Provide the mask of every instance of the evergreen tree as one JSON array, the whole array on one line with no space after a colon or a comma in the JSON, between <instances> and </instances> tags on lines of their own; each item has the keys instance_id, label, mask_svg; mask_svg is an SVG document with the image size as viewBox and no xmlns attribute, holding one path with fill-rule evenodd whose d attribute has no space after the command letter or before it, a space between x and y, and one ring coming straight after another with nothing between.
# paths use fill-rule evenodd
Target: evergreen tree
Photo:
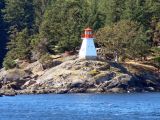
<instances>
[{"instance_id":1,"label":"evergreen tree","mask_svg":"<svg viewBox=\"0 0 160 120\"><path fill-rule=\"evenodd\" d=\"M43 20L43 18L45 11L50 4L51 2L51 0L40 0L36 1L38 0L33 0L34 9L35 17L34 15L35 23L35 28L36 32L39 32L39 27L41 24Z\"/></svg>"},{"instance_id":2,"label":"evergreen tree","mask_svg":"<svg viewBox=\"0 0 160 120\"><path fill-rule=\"evenodd\" d=\"M110 24L120 21L122 17L122 15L124 8L124 4L126 0L106 0L104 6L105 4L106 16L107 16L106 19L106 24Z\"/></svg>"},{"instance_id":3,"label":"evergreen tree","mask_svg":"<svg viewBox=\"0 0 160 120\"><path fill-rule=\"evenodd\" d=\"M153 18L159 18L160 14L159 12L160 10L160 2L156 0L145 0L147 1L143 0L127 0L125 3L125 10L123 12L123 18L128 19L141 23L146 30L150 28L150 24Z\"/></svg>"},{"instance_id":4,"label":"evergreen tree","mask_svg":"<svg viewBox=\"0 0 160 120\"><path fill-rule=\"evenodd\" d=\"M30 43L30 37L33 33L34 34L34 13L33 0L11 0L6 0L6 6L4 10L3 11L4 15L5 13L4 18L9 27L8 34L9 32L9 40L7 48L8 48L8 52L5 59L4 60L4 64L2 65L6 66L6 64L10 64L9 61L12 64L15 59L27 59L27 61L30 57L29 55ZM8 66L13 66L11 65L10 65ZM11 60L8 60L9 59Z\"/></svg>"},{"instance_id":5,"label":"evergreen tree","mask_svg":"<svg viewBox=\"0 0 160 120\"><path fill-rule=\"evenodd\" d=\"M82 9L84 7L85 3L81 1L73 1L75 2L70 1L62 2L61 0L56 2L51 3L53 4L47 9L44 16L44 20L42 23L40 31L40 36L41 34L42 38L46 38L49 42L48 43L48 47L49 51L55 52L55 49L59 48L57 49L61 52L62 52L66 50L74 50L76 46L78 46L81 40L80 41L80 36L81 32L85 25L86 24L87 12ZM59 47L56 47L57 46Z\"/></svg>"},{"instance_id":6,"label":"evergreen tree","mask_svg":"<svg viewBox=\"0 0 160 120\"><path fill-rule=\"evenodd\" d=\"M93 28L95 32L96 30L97 32L97 30L105 25L105 21L106 17L105 13L99 10L99 4L97 3L100 3L96 0L92 0L91 4L90 7L91 5L91 10L89 11L91 11L88 17L87 24L89 26Z\"/></svg>"},{"instance_id":7,"label":"evergreen tree","mask_svg":"<svg viewBox=\"0 0 160 120\"><path fill-rule=\"evenodd\" d=\"M81 41L80 37L82 32L85 27L90 27L101 36L102 33L105 33L108 38L105 40L111 40L114 45L113 47L111 43L108 47L112 52L119 47L119 51L118 49L117 52L120 56L126 58L130 58L146 56L148 53L148 45L157 46L160 44L160 20L160 4L159 0L99 0L101 1L93 0L0 0L0 30L1 34L0 39L0 59L2 59L4 55L2 51L4 51L6 31L8 32L8 36L9 41L8 46L8 52L4 61L4 65L11 68L15 66L14 59L31 59L32 57L39 56L35 59L37 60L40 58L48 58L49 54L55 54L61 52L73 50L80 46ZM102 41L105 36L102 36L101 44L105 44L106 46L106 41ZM142 26L143 30L138 28L138 26ZM146 46L146 39L148 44ZM135 29L131 28L135 26ZM129 30L132 33L128 33ZM136 47L137 51L134 51ZM145 35L146 32L147 38Z\"/></svg>"},{"instance_id":8,"label":"evergreen tree","mask_svg":"<svg viewBox=\"0 0 160 120\"><path fill-rule=\"evenodd\" d=\"M29 47L30 45L30 41L29 34L27 29L23 29L25 30L22 30L22 32L18 32L17 31L16 36L15 36L10 40L12 41L8 43L8 48L9 50L4 60L3 65L6 69L8 69L14 67L15 67L15 62L13 61L17 59L26 60L30 60L30 58L31 54L30 56L31 51L30 53L31 48Z\"/></svg>"},{"instance_id":9,"label":"evergreen tree","mask_svg":"<svg viewBox=\"0 0 160 120\"><path fill-rule=\"evenodd\" d=\"M4 15L5 13L4 17L6 22L8 23L10 32L12 35L12 31L13 33L15 29L19 31L20 31L26 28L31 29L33 29L34 21L34 13L33 0L6 0L6 6L4 10Z\"/></svg>"}]
</instances>

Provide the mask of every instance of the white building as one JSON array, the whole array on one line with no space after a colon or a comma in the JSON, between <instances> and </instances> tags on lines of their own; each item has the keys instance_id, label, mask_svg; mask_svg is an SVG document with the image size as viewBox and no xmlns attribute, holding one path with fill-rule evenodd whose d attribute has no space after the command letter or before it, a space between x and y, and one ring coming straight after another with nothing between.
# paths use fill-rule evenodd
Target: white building
<instances>
[{"instance_id":1,"label":"white building","mask_svg":"<svg viewBox=\"0 0 160 120\"><path fill-rule=\"evenodd\" d=\"M96 49L94 43L94 35L92 33L92 29L88 28L86 29L85 30L85 34L82 35L83 42L82 43L79 53L79 58L82 59L96 59L97 58L97 54Z\"/></svg>"}]
</instances>

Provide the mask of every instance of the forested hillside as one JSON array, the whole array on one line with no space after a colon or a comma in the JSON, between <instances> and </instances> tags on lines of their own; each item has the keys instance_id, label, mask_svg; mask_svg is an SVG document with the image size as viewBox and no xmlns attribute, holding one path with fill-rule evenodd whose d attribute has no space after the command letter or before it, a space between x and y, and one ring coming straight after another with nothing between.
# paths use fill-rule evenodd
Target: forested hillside
<instances>
[{"instance_id":1,"label":"forested hillside","mask_svg":"<svg viewBox=\"0 0 160 120\"><path fill-rule=\"evenodd\" d=\"M109 54L113 54L116 52L120 61L123 61L127 59L135 59L144 58L151 55L155 57L155 62L160 61L160 51L158 47L160 44L160 0L1 0L0 3L0 59L2 59L3 53L5 47L5 41L9 40L7 47L8 51L4 59L3 66L7 68L12 68L16 66L16 64L14 60L19 59L30 61L41 59L50 59L49 56L51 54L55 54L62 53L65 51L74 51L80 46L81 40L81 36L83 29L89 26L93 29L96 35L96 44L104 50L106 55ZM159 62L156 64L160 64Z\"/></svg>"}]
</instances>

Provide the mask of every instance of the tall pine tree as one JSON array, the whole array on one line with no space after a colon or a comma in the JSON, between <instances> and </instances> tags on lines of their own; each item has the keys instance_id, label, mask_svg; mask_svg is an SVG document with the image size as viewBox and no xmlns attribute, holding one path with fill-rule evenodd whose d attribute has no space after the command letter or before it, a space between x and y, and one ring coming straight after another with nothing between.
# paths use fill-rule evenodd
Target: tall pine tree
<instances>
[{"instance_id":1,"label":"tall pine tree","mask_svg":"<svg viewBox=\"0 0 160 120\"><path fill-rule=\"evenodd\" d=\"M8 30L9 36L9 40L7 48L9 50L4 60L5 60L3 65L5 66L9 66L13 67L15 65L11 65L15 59L30 59L29 52L30 54L30 36L33 35L35 30L34 29L35 24L34 15L34 9L33 0L11 0L6 0L6 6L3 12L5 13L4 18L9 27L9 32Z\"/></svg>"}]
</instances>

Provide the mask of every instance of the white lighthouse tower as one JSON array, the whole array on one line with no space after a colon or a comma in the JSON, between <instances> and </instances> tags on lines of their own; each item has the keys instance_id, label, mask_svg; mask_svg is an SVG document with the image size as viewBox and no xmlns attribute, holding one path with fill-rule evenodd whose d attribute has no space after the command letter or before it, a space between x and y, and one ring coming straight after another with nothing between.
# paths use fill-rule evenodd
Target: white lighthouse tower
<instances>
[{"instance_id":1,"label":"white lighthouse tower","mask_svg":"<svg viewBox=\"0 0 160 120\"><path fill-rule=\"evenodd\" d=\"M83 42L82 43L81 48L79 52L79 58L82 59L96 59L97 58L97 54L96 49L94 43L94 37L92 33L92 29L90 28L86 28L85 30L85 34L82 35Z\"/></svg>"}]
</instances>

